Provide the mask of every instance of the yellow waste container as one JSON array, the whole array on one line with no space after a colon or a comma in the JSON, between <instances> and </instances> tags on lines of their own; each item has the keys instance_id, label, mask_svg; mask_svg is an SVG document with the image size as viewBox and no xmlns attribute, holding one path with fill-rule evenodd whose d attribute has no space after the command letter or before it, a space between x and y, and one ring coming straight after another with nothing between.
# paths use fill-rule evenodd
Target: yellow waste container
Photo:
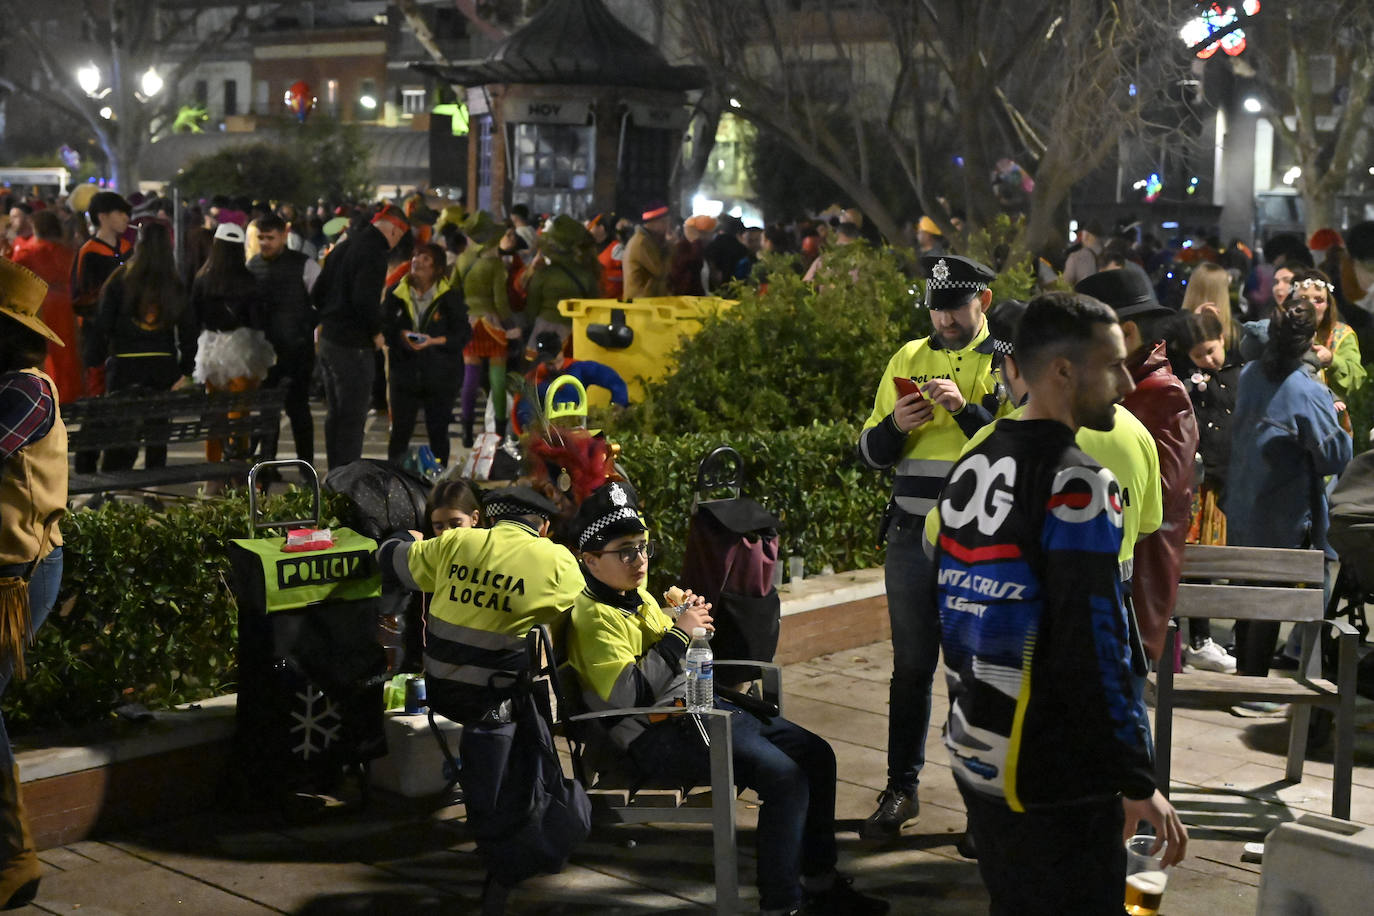
<instances>
[{"instance_id":1,"label":"yellow waste container","mask_svg":"<svg viewBox=\"0 0 1374 916\"><path fill-rule=\"evenodd\" d=\"M572 319L573 359L602 362L617 371L626 382L632 403L643 398L643 382L666 375L671 367L669 356L683 337L690 337L699 330L704 318L734 305L736 301L711 297L671 296L642 298L628 301L609 299L570 299L559 302L559 313ZM589 406L606 406L610 401L604 389L594 388L587 393Z\"/></svg>"}]
</instances>

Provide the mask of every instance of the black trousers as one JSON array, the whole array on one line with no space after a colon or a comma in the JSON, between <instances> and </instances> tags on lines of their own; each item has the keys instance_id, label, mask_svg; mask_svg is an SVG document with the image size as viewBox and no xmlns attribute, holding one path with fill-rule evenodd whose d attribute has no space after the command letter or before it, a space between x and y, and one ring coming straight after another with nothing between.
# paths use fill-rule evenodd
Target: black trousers
<instances>
[{"instance_id":1,"label":"black trousers","mask_svg":"<svg viewBox=\"0 0 1374 916\"><path fill-rule=\"evenodd\" d=\"M314 457L314 422L309 399L315 364L315 355L312 345L290 350L279 350L276 364L272 367L263 383L264 388L286 387L284 410L290 424L298 458L313 463ZM259 453L264 461L277 458L279 433L275 431L263 438Z\"/></svg>"},{"instance_id":2,"label":"black trousers","mask_svg":"<svg viewBox=\"0 0 1374 916\"><path fill-rule=\"evenodd\" d=\"M1034 916L1120 916L1124 906L1126 859L1123 837L1124 814L1120 798L1066 805L1016 814L1000 800L988 797L958 783L968 814L968 825L977 846L979 870L991 897L990 915L1030 914Z\"/></svg>"},{"instance_id":3,"label":"black trousers","mask_svg":"<svg viewBox=\"0 0 1374 916\"><path fill-rule=\"evenodd\" d=\"M107 395L137 389L151 392L168 392L181 376L174 356L115 357L107 361L106 370ZM132 469L138 456L138 448L118 448L104 450L101 468L106 472ZM157 437L159 430L167 428L167 417L146 417L129 418L152 437ZM145 468L166 467L167 446L145 446Z\"/></svg>"},{"instance_id":4,"label":"black trousers","mask_svg":"<svg viewBox=\"0 0 1374 916\"><path fill-rule=\"evenodd\" d=\"M320 341L319 356L323 371L327 406L324 428L327 462L330 469L359 460L362 456L367 416L370 409L376 361L372 350L344 346L325 339Z\"/></svg>"},{"instance_id":5,"label":"black trousers","mask_svg":"<svg viewBox=\"0 0 1374 916\"><path fill-rule=\"evenodd\" d=\"M388 445L388 460L395 463L400 461L408 449L420 408L423 406L428 444L439 462L447 464L450 454L449 428L452 420L453 406L461 379L459 366L455 364L447 373L432 371L419 372L410 367L400 371L393 363L389 385L391 427Z\"/></svg>"}]
</instances>

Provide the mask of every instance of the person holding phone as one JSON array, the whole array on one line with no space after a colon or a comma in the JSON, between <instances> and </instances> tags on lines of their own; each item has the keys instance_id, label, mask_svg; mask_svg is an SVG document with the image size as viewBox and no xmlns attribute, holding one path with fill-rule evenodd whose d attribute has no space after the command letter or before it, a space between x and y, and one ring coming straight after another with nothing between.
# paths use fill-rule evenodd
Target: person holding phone
<instances>
[{"instance_id":1,"label":"person holding phone","mask_svg":"<svg viewBox=\"0 0 1374 916\"><path fill-rule=\"evenodd\" d=\"M431 243L416 246L409 273L388 291L384 304L383 333L387 343L389 398L392 422L388 445L388 461L399 464L407 451L419 411L423 407L429 445L439 463L446 465L450 455L449 424L461 380L462 349L472 335L463 293L446 275L446 258L442 247Z\"/></svg>"},{"instance_id":2,"label":"person holding phone","mask_svg":"<svg viewBox=\"0 0 1374 916\"><path fill-rule=\"evenodd\" d=\"M993 343L984 316L992 301L993 271L975 260L953 255L929 255L920 259L933 331L928 337L906 343L887 363L857 447L862 461L873 469L895 468L892 497L882 522L880 538L886 542L885 574L895 665L890 688L887 788L880 794L876 811L862 824L861 835L869 839L892 839L920 812L917 794L931 712L931 691L939 654L940 622L930 586L931 567L921 542L925 517L934 506L948 471L971 435L1010 408L993 375Z\"/></svg>"}]
</instances>

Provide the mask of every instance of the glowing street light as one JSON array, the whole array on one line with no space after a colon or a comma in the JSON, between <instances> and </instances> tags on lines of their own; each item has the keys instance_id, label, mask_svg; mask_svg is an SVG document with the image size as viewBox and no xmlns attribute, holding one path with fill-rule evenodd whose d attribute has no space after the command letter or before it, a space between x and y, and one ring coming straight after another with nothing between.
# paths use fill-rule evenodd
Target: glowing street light
<instances>
[{"instance_id":1,"label":"glowing street light","mask_svg":"<svg viewBox=\"0 0 1374 916\"><path fill-rule=\"evenodd\" d=\"M365 94L360 97L359 104L364 108L370 110L376 109L377 105L377 101L374 96Z\"/></svg>"},{"instance_id":2,"label":"glowing street light","mask_svg":"<svg viewBox=\"0 0 1374 916\"><path fill-rule=\"evenodd\" d=\"M164 82L162 78L151 65L146 72L141 76L140 84L143 97L150 98L157 95L164 87Z\"/></svg>"},{"instance_id":3,"label":"glowing street light","mask_svg":"<svg viewBox=\"0 0 1374 916\"><path fill-rule=\"evenodd\" d=\"M100 109L99 112L100 117L107 120L113 119L113 111L111 107L105 106Z\"/></svg>"},{"instance_id":4,"label":"glowing street light","mask_svg":"<svg viewBox=\"0 0 1374 916\"><path fill-rule=\"evenodd\" d=\"M1293 185L1297 179L1301 177L1302 171L1300 167L1295 165L1288 169L1282 176L1282 180L1285 185Z\"/></svg>"},{"instance_id":5,"label":"glowing street light","mask_svg":"<svg viewBox=\"0 0 1374 916\"><path fill-rule=\"evenodd\" d=\"M1252 96L1246 98L1243 103L1244 109L1248 112L1254 114L1260 113L1262 109L1262 102L1257 98Z\"/></svg>"},{"instance_id":6,"label":"glowing street light","mask_svg":"<svg viewBox=\"0 0 1374 916\"><path fill-rule=\"evenodd\" d=\"M99 68L92 62L78 69L76 75L79 87L89 96L94 96L99 90L102 79Z\"/></svg>"}]
</instances>

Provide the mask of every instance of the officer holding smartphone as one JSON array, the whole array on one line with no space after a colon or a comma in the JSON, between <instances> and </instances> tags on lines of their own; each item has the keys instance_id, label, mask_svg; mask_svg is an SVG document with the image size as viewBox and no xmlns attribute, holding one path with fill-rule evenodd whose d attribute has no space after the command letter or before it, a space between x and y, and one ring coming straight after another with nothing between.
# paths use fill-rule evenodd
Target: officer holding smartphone
<instances>
[{"instance_id":1,"label":"officer holding smartphone","mask_svg":"<svg viewBox=\"0 0 1374 916\"><path fill-rule=\"evenodd\" d=\"M925 741L930 720L931 690L939 653L941 621L930 590L930 564L921 541L925 517L934 506L949 470L970 436L1010 407L1000 398L993 370L993 346L984 315L992 300L993 270L973 260L949 254L921 258L933 330L929 337L907 343L892 357L881 376L872 411L857 443L860 457L872 469L895 468L892 496L880 534L886 541L886 587L892 630L894 669L890 692L887 786L860 832L868 840L899 837L902 826L918 816L917 784L925 759Z\"/></svg>"}]
</instances>

